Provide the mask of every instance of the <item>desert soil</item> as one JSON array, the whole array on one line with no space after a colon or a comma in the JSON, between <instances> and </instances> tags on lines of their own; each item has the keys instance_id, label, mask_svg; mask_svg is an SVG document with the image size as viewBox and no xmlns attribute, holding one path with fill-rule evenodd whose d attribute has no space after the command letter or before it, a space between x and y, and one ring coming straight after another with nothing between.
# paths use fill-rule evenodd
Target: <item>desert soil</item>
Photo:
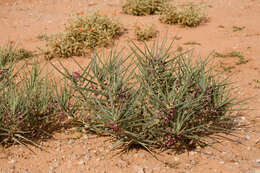
<instances>
[{"instance_id":1,"label":"desert soil","mask_svg":"<svg viewBox=\"0 0 260 173\"><path fill-rule=\"evenodd\" d=\"M232 79L239 88L241 98L251 98L248 102L248 107L253 109L240 113L240 122L250 125L245 129L241 129L237 137L233 137L234 141L224 140L219 144L185 153L179 154L169 151L158 153L158 160L146 151L135 149L126 154L118 155L109 151L111 144L106 138L102 138L87 134L83 135L72 130L67 130L63 133L56 133L52 139L41 142L43 150L31 147L35 154L19 144L6 149L2 149L0 153L0 172L7 173L44 173L48 172L67 173L138 173L189 173L207 173L211 172L224 173L256 173L260 171L260 147L260 88L260 83L255 82L260 79L260 0L194 0L190 2L207 6L209 21L195 28L186 28L176 25L170 26L158 22L158 16L152 16L138 17L126 15L121 13L122 0L0 0L0 45L4 45L10 40L18 41L19 46L32 50L46 45L36 37L42 34L52 34L64 30L64 25L71 14L84 10L86 12L100 9L109 15L116 11L120 20L128 30L117 42L120 47L127 45L128 39L134 39L133 27L136 22L155 23L159 32L163 35L167 30L169 39L175 36L182 38L175 42L175 48L181 46L185 49L194 48L194 58L205 57L214 51L221 53L226 53L234 51L240 52L249 62L245 64L236 65L237 58L218 58L217 61L226 67L235 66L231 69ZM75 70L71 59L61 60L69 69ZM89 58L84 57L76 58L83 65L89 63ZM232 31L234 26L246 28L236 32ZM188 42L195 42L200 43L195 45L184 45ZM231 73L219 68L225 76ZM180 0L174 2L188 2L187 0ZM52 59L53 64L60 59ZM47 62L42 58L42 65Z\"/></svg>"}]
</instances>

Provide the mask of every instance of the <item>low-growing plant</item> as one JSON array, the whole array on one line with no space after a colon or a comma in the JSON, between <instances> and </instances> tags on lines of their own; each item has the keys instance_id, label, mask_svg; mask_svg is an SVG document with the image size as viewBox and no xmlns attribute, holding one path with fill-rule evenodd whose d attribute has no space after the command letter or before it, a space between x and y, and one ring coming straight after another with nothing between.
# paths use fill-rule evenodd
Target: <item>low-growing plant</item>
<instances>
[{"instance_id":1,"label":"low-growing plant","mask_svg":"<svg viewBox=\"0 0 260 173\"><path fill-rule=\"evenodd\" d=\"M123 147L123 149L128 149L134 146L138 145L143 147L150 151L153 148L170 149L188 149L197 145L204 146L209 144L209 139L217 140L213 134L230 133L235 129L236 125L232 114L233 106L239 104L232 93L232 88L229 84L228 80L216 75L211 66L208 66L208 59L195 62L191 60L193 56L191 52L171 52L172 43L168 48L165 40L160 44L157 40L151 47L144 42L144 49L134 43L130 44L130 54L126 57L122 52L112 51L106 57L106 53L93 55L91 62L86 68L77 63L82 72L75 74L71 73L63 66L63 70L56 69L70 80L73 87L79 100L82 104L81 121L85 129L96 134L111 136L115 141L114 147ZM132 64L133 59L138 62Z\"/></svg>"},{"instance_id":2,"label":"low-growing plant","mask_svg":"<svg viewBox=\"0 0 260 173\"><path fill-rule=\"evenodd\" d=\"M37 37L38 39L42 41L47 41L50 37L45 33L41 33L43 34L39 34Z\"/></svg>"},{"instance_id":3,"label":"low-growing plant","mask_svg":"<svg viewBox=\"0 0 260 173\"><path fill-rule=\"evenodd\" d=\"M260 89L260 80L256 79L253 79L254 84L255 82L254 88Z\"/></svg>"},{"instance_id":4,"label":"low-growing plant","mask_svg":"<svg viewBox=\"0 0 260 173\"><path fill-rule=\"evenodd\" d=\"M160 47L156 42L150 49L147 45L143 51L136 44L131 48L138 60L138 65L140 72L138 76L138 80L140 84L144 107L143 114L147 118L144 124L144 139L151 141L149 145L154 145L161 148L186 148L193 147L197 145L204 145L208 144L207 138L212 134L221 132L226 133L230 133L235 126L234 118L231 115L232 111L231 107L236 103L231 94L232 89L226 79L222 79L214 73L212 66L208 66L208 59L202 61L198 61L194 63L191 59L193 55L191 52L186 52L175 55L170 51L171 47L164 47L164 41Z\"/></svg>"},{"instance_id":5,"label":"low-growing plant","mask_svg":"<svg viewBox=\"0 0 260 173\"><path fill-rule=\"evenodd\" d=\"M46 58L49 59L55 57L63 57L65 58L73 56L82 56L87 54L87 49L92 49L98 47L106 46L111 44L112 40L120 36L123 32L123 28L121 24L115 19L110 17L103 13L97 12L87 14L79 14L74 18L69 20L68 25L65 27L65 31L52 37L48 39L47 45L50 49L45 52Z\"/></svg>"},{"instance_id":6,"label":"low-growing plant","mask_svg":"<svg viewBox=\"0 0 260 173\"><path fill-rule=\"evenodd\" d=\"M215 57L225 58L230 57L234 57L239 59L238 63L237 61L236 64L237 65L245 64L249 61L239 52L235 51L231 51L231 52L224 54L216 52L215 55Z\"/></svg>"},{"instance_id":7,"label":"low-growing plant","mask_svg":"<svg viewBox=\"0 0 260 173\"><path fill-rule=\"evenodd\" d=\"M162 23L171 24L179 24L185 26L191 27L195 27L199 25L203 22L206 21L207 17L206 13L204 11L201 7L196 7L192 5L188 4L190 5L180 6L170 6L166 8L163 11L159 19Z\"/></svg>"},{"instance_id":8,"label":"low-growing plant","mask_svg":"<svg viewBox=\"0 0 260 173\"><path fill-rule=\"evenodd\" d=\"M137 16L152 15L156 14L160 14L165 7L168 6L169 2L169 0L126 0L125 4L122 7L122 9L124 13L133 15Z\"/></svg>"},{"instance_id":9,"label":"low-growing plant","mask_svg":"<svg viewBox=\"0 0 260 173\"><path fill-rule=\"evenodd\" d=\"M184 45L202 45L200 43L193 41L189 41L191 42L185 42Z\"/></svg>"},{"instance_id":10,"label":"low-growing plant","mask_svg":"<svg viewBox=\"0 0 260 173\"><path fill-rule=\"evenodd\" d=\"M146 25L142 25L136 24L135 27L135 33L137 40L142 41L146 41L156 37L157 35L157 31L154 24Z\"/></svg>"},{"instance_id":11,"label":"low-growing plant","mask_svg":"<svg viewBox=\"0 0 260 173\"><path fill-rule=\"evenodd\" d=\"M246 28L244 27L246 26L234 26L232 28L234 33L235 32L240 31Z\"/></svg>"},{"instance_id":12,"label":"low-growing plant","mask_svg":"<svg viewBox=\"0 0 260 173\"><path fill-rule=\"evenodd\" d=\"M37 146L36 140L48 136L55 130L61 128L60 123L64 117L66 118L66 111L62 108L64 107L66 102L66 98L62 100L62 96L66 94L63 90L59 91L59 95L56 94L54 84L48 77L43 75L38 65L34 64L32 65L25 64L19 71L18 69L14 70L14 67L7 63L5 68L0 68L0 144L8 145L16 143L27 146L28 143ZM66 89L66 86L62 87Z\"/></svg>"},{"instance_id":13,"label":"low-growing plant","mask_svg":"<svg viewBox=\"0 0 260 173\"><path fill-rule=\"evenodd\" d=\"M0 55L1 61L5 61L10 62L16 61L33 57L35 54L31 51L27 50L23 48L17 48L17 47L14 41L10 40L6 47L0 47Z\"/></svg>"}]
</instances>

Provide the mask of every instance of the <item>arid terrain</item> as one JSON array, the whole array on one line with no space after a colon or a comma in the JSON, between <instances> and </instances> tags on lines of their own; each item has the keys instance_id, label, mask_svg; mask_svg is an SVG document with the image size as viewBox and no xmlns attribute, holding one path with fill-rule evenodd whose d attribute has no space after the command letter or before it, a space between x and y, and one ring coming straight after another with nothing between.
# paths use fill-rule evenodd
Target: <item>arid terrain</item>
<instances>
[{"instance_id":1,"label":"arid terrain","mask_svg":"<svg viewBox=\"0 0 260 173\"><path fill-rule=\"evenodd\" d=\"M52 34L64 30L64 25L71 14L83 11L87 12L99 9L108 14L118 11L117 17L128 30L115 42L121 47L126 46L129 39L135 39L133 26L137 22L149 23L154 22L158 31L163 35L168 32L169 40L177 36L179 39L175 41L175 48L181 47L185 49L194 48L194 58L200 57L204 58L213 52L225 54L233 51L240 52L248 62L236 65L237 58L216 58L221 66L217 68L225 75L232 74L232 79L239 88L241 98L250 98L247 106L250 110L239 112L241 122L248 126L237 133L238 137L232 137L233 141L223 139L221 143L203 149L199 148L193 151L180 154L170 151L166 151L158 154L156 160L148 151L135 149L123 155L114 155L115 153L109 151L111 144L107 139L77 132L73 128L62 133L56 133L52 139L41 142L43 150L31 146L33 153L24 146L16 145L1 149L0 156L0 172L7 173L81 173L190 173L260 173L260 68L260 0L192 0L188 1L206 6L209 19L206 23L194 28L182 27L178 25L168 25L159 23L158 16L145 16L139 17L123 14L121 7L123 0L0 0L0 45L4 45L10 40L17 40L19 46L31 50L36 50L45 45L44 41L39 40L38 36L44 34ZM50 60L54 63L60 61L69 69L74 69L71 59L55 59ZM89 58L85 57L74 58L83 65L89 63ZM46 64L46 60L42 57L42 64ZM185 0L176 0L176 2L188 2ZM48 63L45 67L51 69Z\"/></svg>"}]
</instances>

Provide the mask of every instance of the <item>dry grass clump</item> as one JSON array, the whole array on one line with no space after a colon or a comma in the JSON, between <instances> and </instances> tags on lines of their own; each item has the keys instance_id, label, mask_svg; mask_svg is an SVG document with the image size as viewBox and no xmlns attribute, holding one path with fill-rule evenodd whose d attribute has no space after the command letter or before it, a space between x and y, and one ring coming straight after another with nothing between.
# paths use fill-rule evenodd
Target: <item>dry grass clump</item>
<instances>
[{"instance_id":1,"label":"dry grass clump","mask_svg":"<svg viewBox=\"0 0 260 173\"><path fill-rule=\"evenodd\" d=\"M27 50L23 48L18 48L13 40L10 40L6 47L0 47L0 53L1 63L2 61L11 62L16 61L29 58L35 56L35 54L31 51Z\"/></svg>"},{"instance_id":2,"label":"dry grass clump","mask_svg":"<svg viewBox=\"0 0 260 173\"><path fill-rule=\"evenodd\" d=\"M68 24L65 28L65 31L52 37L51 40L49 37L47 46L50 48L45 54L47 58L59 57L63 57L65 58L73 56L81 56L86 55L86 49L93 49L93 48L105 46L111 43L113 39L121 35L123 31L123 29L121 25L118 21L113 18L109 17L105 13L96 12L89 14L85 14L82 12L73 19L69 20Z\"/></svg>"},{"instance_id":3,"label":"dry grass clump","mask_svg":"<svg viewBox=\"0 0 260 173\"><path fill-rule=\"evenodd\" d=\"M170 6L166 8L165 9L159 19L162 23L171 24L179 24L185 26L191 27L195 27L199 25L204 21L207 19L206 15L204 11L201 7L196 7L190 4L183 6Z\"/></svg>"},{"instance_id":4,"label":"dry grass clump","mask_svg":"<svg viewBox=\"0 0 260 173\"><path fill-rule=\"evenodd\" d=\"M156 37L157 35L157 31L154 24L146 25L137 25L139 24L135 25L135 35L137 39L137 40L142 41L143 41L149 40Z\"/></svg>"},{"instance_id":5,"label":"dry grass clump","mask_svg":"<svg viewBox=\"0 0 260 173\"><path fill-rule=\"evenodd\" d=\"M124 13L133 15L137 16L152 15L156 14L161 13L162 9L164 9L168 4L169 0L127 0L123 6L122 7Z\"/></svg>"}]
</instances>

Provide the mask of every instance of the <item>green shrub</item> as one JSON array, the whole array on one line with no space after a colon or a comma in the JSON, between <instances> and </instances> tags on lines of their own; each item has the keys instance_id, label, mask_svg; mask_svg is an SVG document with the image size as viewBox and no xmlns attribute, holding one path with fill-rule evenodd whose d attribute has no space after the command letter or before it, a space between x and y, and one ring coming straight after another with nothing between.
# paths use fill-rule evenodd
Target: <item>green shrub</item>
<instances>
[{"instance_id":1,"label":"green shrub","mask_svg":"<svg viewBox=\"0 0 260 173\"><path fill-rule=\"evenodd\" d=\"M162 14L159 19L162 23L171 24L179 24L185 26L191 27L195 27L201 24L202 22L206 20L206 14L204 13L202 8L197 8L192 5L186 5L184 6L170 6L164 10Z\"/></svg>"},{"instance_id":2,"label":"green shrub","mask_svg":"<svg viewBox=\"0 0 260 173\"><path fill-rule=\"evenodd\" d=\"M47 46L51 49L45 52L46 59L49 59L55 57L63 57L65 58L73 56L82 56L87 54L86 49L92 49L98 47L105 46L111 43L113 39L121 35L123 31L123 29L120 23L114 19L109 17L105 14L102 14L98 12L96 12L86 15L82 14L78 15L73 19L68 22L69 24L65 27L65 31L52 37L47 39Z\"/></svg>"},{"instance_id":3,"label":"green shrub","mask_svg":"<svg viewBox=\"0 0 260 173\"><path fill-rule=\"evenodd\" d=\"M135 28L135 33L137 40L142 41L150 40L151 39L157 36L157 32L154 24L149 24L151 25L136 25Z\"/></svg>"},{"instance_id":4,"label":"green shrub","mask_svg":"<svg viewBox=\"0 0 260 173\"><path fill-rule=\"evenodd\" d=\"M126 0L125 4L122 7L124 13L133 15L137 16L152 15L161 13L162 9L164 9L164 7L168 5L169 0Z\"/></svg>"},{"instance_id":5,"label":"green shrub","mask_svg":"<svg viewBox=\"0 0 260 173\"><path fill-rule=\"evenodd\" d=\"M229 133L236 128L234 118L232 115L232 106L238 104L235 99L231 94L232 89L227 80L215 75L211 66L207 66L207 60L194 63L191 62L192 54L189 52L180 53L176 55L171 52L171 45L167 48L164 41L160 46L158 40L151 47L145 44L144 49L133 43L130 46L131 52L129 56L124 56L121 52L111 51L107 57L104 52L102 55L96 54L92 57L91 63L86 67L82 67L78 64L82 71L76 75L70 74L67 69L63 66L65 73L61 72L71 80L72 86L77 94L77 98L82 104L81 120L84 129L97 134L110 136L116 141L113 147L125 147L122 149L128 149L133 146L140 145L149 150L153 148L171 149L182 148L186 149L198 145L203 146L209 143L209 139L216 139L212 135L218 133ZM132 62L133 58L137 60L137 64Z\"/></svg>"}]
</instances>

